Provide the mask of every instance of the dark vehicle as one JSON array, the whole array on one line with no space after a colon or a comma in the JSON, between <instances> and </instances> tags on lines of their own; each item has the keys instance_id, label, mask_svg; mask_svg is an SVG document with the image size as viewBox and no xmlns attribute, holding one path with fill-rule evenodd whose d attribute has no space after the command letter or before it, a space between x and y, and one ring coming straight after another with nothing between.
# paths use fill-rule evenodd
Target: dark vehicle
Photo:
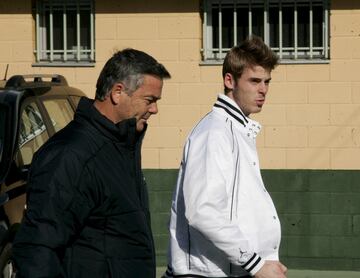
<instances>
[{"instance_id":1,"label":"dark vehicle","mask_svg":"<svg viewBox=\"0 0 360 278\"><path fill-rule=\"evenodd\" d=\"M15 234L21 221L25 207L26 180L33 155L48 139L72 120L80 97L85 95L80 90L70 87L64 77L60 75L17 75L10 78L0 89L0 209L0 277L15 277L13 267L10 259L12 243Z\"/></svg>"}]
</instances>

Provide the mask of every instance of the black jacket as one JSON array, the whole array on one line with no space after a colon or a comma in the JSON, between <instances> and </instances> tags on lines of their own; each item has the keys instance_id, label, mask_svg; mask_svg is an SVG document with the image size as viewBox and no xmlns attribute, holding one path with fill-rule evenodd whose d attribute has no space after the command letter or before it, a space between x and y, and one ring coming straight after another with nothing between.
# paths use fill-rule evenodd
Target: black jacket
<instances>
[{"instance_id":1,"label":"black jacket","mask_svg":"<svg viewBox=\"0 0 360 278\"><path fill-rule=\"evenodd\" d=\"M17 277L83 277L140 278L155 277L155 254L150 222L147 189L142 173L140 152L143 135L136 132L136 119L125 120L116 125L99 113L90 99L82 98L73 121L51 138L35 155L31 167L28 188L27 210L21 226L16 236L13 248L14 260L19 273Z\"/></svg>"}]
</instances>

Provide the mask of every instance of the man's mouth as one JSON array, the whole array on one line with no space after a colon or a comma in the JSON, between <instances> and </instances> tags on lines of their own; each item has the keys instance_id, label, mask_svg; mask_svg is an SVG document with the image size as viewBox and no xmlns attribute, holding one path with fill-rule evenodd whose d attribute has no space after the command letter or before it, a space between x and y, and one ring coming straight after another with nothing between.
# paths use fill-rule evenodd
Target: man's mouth
<instances>
[{"instance_id":1,"label":"man's mouth","mask_svg":"<svg viewBox=\"0 0 360 278\"><path fill-rule=\"evenodd\" d=\"M262 106L264 104L265 100L266 99L257 99L256 102L258 106Z\"/></svg>"}]
</instances>

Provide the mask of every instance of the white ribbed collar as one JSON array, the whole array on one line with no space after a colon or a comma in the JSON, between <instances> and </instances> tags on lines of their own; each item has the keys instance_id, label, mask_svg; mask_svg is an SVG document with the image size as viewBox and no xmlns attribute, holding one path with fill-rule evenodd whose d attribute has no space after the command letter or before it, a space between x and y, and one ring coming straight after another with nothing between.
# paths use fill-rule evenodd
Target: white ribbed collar
<instances>
[{"instance_id":1,"label":"white ribbed collar","mask_svg":"<svg viewBox=\"0 0 360 278\"><path fill-rule=\"evenodd\" d=\"M216 102L214 105L213 109L216 110L220 109L224 111L232 118L243 126L247 131L247 135L250 137L251 135L255 138L260 131L261 129L261 125L257 122L245 116L245 115L241 110L239 106L237 105L235 101L223 94L219 94Z\"/></svg>"}]
</instances>

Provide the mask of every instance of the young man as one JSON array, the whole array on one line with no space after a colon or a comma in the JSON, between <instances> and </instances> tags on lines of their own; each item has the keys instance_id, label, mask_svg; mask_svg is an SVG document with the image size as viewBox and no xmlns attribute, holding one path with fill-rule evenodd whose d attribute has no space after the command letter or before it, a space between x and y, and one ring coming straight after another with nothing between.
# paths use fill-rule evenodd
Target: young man
<instances>
[{"instance_id":1,"label":"young man","mask_svg":"<svg viewBox=\"0 0 360 278\"><path fill-rule=\"evenodd\" d=\"M141 145L149 117L158 112L157 102L161 97L163 78L170 78L168 71L152 57L143 52L131 48L116 53L107 61L98 79L95 101L85 98L81 99L73 121L50 139L36 154L33 161L28 184L27 209L21 226L16 236L13 251L17 273L16 277L72 277L76 278L101 277L155 277L155 254L150 222L147 191L141 168Z\"/></svg>"},{"instance_id":2,"label":"young man","mask_svg":"<svg viewBox=\"0 0 360 278\"><path fill-rule=\"evenodd\" d=\"M255 139L260 130L260 124L249 118L250 114L260 112L265 101L271 78L271 72L277 64L277 56L257 37L252 37L243 42L240 46L233 47L225 58L223 66L224 95L219 95L213 109L197 124L188 137L185 146L171 209L169 259L169 265L165 277L237 277L286 278L286 267L279 262L280 226L278 216L270 196L265 188L261 177Z\"/></svg>"}]
</instances>

